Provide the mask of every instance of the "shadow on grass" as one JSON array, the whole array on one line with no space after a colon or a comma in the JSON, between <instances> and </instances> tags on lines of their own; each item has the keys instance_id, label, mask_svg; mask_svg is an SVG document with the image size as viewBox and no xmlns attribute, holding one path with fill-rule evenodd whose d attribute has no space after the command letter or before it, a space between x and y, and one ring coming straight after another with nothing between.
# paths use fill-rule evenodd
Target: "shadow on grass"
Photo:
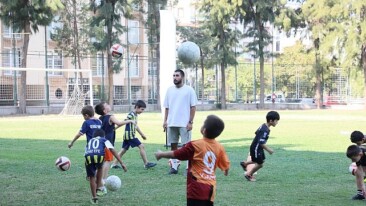
<instances>
[{"instance_id":1,"label":"shadow on grass","mask_svg":"<svg viewBox=\"0 0 366 206\"><path fill-rule=\"evenodd\" d=\"M349 200L356 190L353 176L348 173L348 166L350 162L345 156L344 152L334 152L330 153L322 152L287 150L292 145L277 145L274 155L265 154L267 158L263 168L258 173L256 183L248 182L243 178L243 173L238 161L246 157L249 147L238 147L229 145L225 147L231 161L229 176L225 177L221 171L217 169L217 193L215 205L347 205L359 203ZM85 178L84 160L83 155L85 140L79 139L71 150L67 148L68 141L50 140L8 139L0 139L0 177L2 181L0 197L2 203L8 205L88 205L90 196L89 185ZM124 173L120 170L111 169L109 174L118 175L122 180L122 187L119 191L108 193L107 197L102 197L100 203L106 205L154 205L184 205L186 181L181 168L178 175L167 175L168 169L168 160L161 160L155 168L145 170L137 148L132 148L122 157L128 168L128 172ZM72 163L71 169L66 172L59 172L54 165L56 158L63 155L69 157ZM163 144L152 144L144 143L149 161L156 162L153 153L159 149L164 150ZM231 140L223 140L222 143L235 143L248 140L253 138L242 138ZM116 142L117 147L121 144Z\"/></svg>"}]
</instances>

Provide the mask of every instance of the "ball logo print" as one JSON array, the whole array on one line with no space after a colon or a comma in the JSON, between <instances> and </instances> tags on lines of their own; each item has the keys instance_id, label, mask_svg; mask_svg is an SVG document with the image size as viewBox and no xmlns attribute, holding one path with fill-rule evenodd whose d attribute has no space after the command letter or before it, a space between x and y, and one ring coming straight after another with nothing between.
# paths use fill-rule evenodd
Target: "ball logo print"
<instances>
[{"instance_id":1,"label":"ball logo print","mask_svg":"<svg viewBox=\"0 0 366 206\"><path fill-rule=\"evenodd\" d=\"M64 156L60 156L62 157L57 158L55 162L55 165L58 170L62 171L66 171L70 169L71 165L71 161L69 160L70 159Z\"/></svg>"},{"instance_id":2,"label":"ball logo print","mask_svg":"<svg viewBox=\"0 0 366 206\"><path fill-rule=\"evenodd\" d=\"M105 182L105 186L106 186L108 190L113 191L114 191L118 190L121 186L121 181L119 177L115 175L112 175L108 177Z\"/></svg>"},{"instance_id":3,"label":"ball logo print","mask_svg":"<svg viewBox=\"0 0 366 206\"><path fill-rule=\"evenodd\" d=\"M193 43L195 42L186 41L179 46L178 51L178 57L180 61L184 64L193 64L199 60L200 56L200 49L197 44Z\"/></svg>"},{"instance_id":4,"label":"ball logo print","mask_svg":"<svg viewBox=\"0 0 366 206\"><path fill-rule=\"evenodd\" d=\"M112 57L119 58L123 55L123 47L119 44L114 44L110 49L110 50Z\"/></svg>"}]
</instances>

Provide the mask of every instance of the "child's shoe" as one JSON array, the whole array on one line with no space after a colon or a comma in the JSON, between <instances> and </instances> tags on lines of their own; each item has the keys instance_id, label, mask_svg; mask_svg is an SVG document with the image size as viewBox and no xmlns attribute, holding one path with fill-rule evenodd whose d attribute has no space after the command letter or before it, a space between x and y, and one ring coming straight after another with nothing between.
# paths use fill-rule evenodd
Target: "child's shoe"
<instances>
[{"instance_id":1,"label":"child's shoe","mask_svg":"<svg viewBox=\"0 0 366 206\"><path fill-rule=\"evenodd\" d=\"M254 176L252 175L247 175L245 172L244 176L247 180L251 182L255 182L256 180Z\"/></svg>"},{"instance_id":2,"label":"child's shoe","mask_svg":"<svg viewBox=\"0 0 366 206\"><path fill-rule=\"evenodd\" d=\"M240 164L244 171L247 171L246 166L246 165L245 161L241 161L243 162L240 162Z\"/></svg>"},{"instance_id":3,"label":"child's shoe","mask_svg":"<svg viewBox=\"0 0 366 206\"><path fill-rule=\"evenodd\" d=\"M352 197L352 200L363 200L366 198L364 196L360 194L356 194L356 195Z\"/></svg>"},{"instance_id":4,"label":"child's shoe","mask_svg":"<svg viewBox=\"0 0 366 206\"><path fill-rule=\"evenodd\" d=\"M95 204L93 205L98 204L98 198L92 198L90 202L92 203L90 204Z\"/></svg>"}]
</instances>

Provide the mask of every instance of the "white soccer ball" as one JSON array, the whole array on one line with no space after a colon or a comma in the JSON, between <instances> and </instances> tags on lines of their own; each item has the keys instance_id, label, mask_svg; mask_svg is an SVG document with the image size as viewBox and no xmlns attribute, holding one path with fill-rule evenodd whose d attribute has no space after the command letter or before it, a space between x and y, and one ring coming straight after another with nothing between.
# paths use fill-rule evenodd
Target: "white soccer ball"
<instances>
[{"instance_id":1,"label":"white soccer ball","mask_svg":"<svg viewBox=\"0 0 366 206\"><path fill-rule=\"evenodd\" d=\"M70 169L71 165L71 161L69 160L70 159L64 156L60 156L62 157L57 158L55 162L55 165L58 170L62 171L66 171Z\"/></svg>"},{"instance_id":2,"label":"white soccer ball","mask_svg":"<svg viewBox=\"0 0 366 206\"><path fill-rule=\"evenodd\" d=\"M349 167L349 172L353 175L355 175L356 169L357 171L357 166L355 162L352 162Z\"/></svg>"},{"instance_id":3,"label":"white soccer ball","mask_svg":"<svg viewBox=\"0 0 366 206\"><path fill-rule=\"evenodd\" d=\"M108 177L105 182L105 186L106 186L108 190L113 191L114 191L118 190L121 186L121 181L119 177L114 175L112 175Z\"/></svg>"},{"instance_id":4,"label":"white soccer ball","mask_svg":"<svg viewBox=\"0 0 366 206\"><path fill-rule=\"evenodd\" d=\"M192 64L198 61L200 57L200 49L197 44L193 43L195 42L186 41L179 46L178 51L178 57L181 62L185 64Z\"/></svg>"},{"instance_id":5,"label":"white soccer ball","mask_svg":"<svg viewBox=\"0 0 366 206\"><path fill-rule=\"evenodd\" d=\"M112 57L119 58L123 55L123 47L119 44L114 44L110 49L110 50Z\"/></svg>"}]
</instances>

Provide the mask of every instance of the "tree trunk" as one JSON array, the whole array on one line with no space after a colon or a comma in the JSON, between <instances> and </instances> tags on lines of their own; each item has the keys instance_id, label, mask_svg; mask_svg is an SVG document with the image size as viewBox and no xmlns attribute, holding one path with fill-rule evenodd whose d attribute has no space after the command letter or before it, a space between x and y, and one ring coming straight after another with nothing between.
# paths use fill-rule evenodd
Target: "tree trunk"
<instances>
[{"instance_id":1,"label":"tree trunk","mask_svg":"<svg viewBox=\"0 0 366 206\"><path fill-rule=\"evenodd\" d=\"M114 75L113 66L112 57L110 52L108 52L107 62L108 72L108 103L111 107L112 111L113 110L114 104L114 90L113 73ZM107 22L107 26L108 44L108 48L111 48L112 44L112 38L111 40L112 34L112 30L113 18L111 14L111 20L110 18ZM115 5L112 1L112 7L111 5L112 11L110 11L114 13L114 9ZM127 58L128 60L128 57Z\"/></svg>"},{"instance_id":2,"label":"tree trunk","mask_svg":"<svg viewBox=\"0 0 366 206\"><path fill-rule=\"evenodd\" d=\"M221 22L219 26L220 38L220 42L221 48L223 52L223 59L221 59L221 94L220 99L221 105L221 109L226 109L226 86L225 81L226 83L225 76L225 70L226 62L225 56L226 58L226 52L224 47L225 41L225 39L223 25Z\"/></svg>"},{"instance_id":3,"label":"tree trunk","mask_svg":"<svg viewBox=\"0 0 366 206\"><path fill-rule=\"evenodd\" d=\"M81 61L80 52L79 47L80 49L79 42L79 37L77 19L77 7L76 9L77 4L76 0L72 0L73 8L73 21L74 39L74 52L76 56L77 60L76 62L75 60L75 64L78 64L78 69L81 69ZM82 72L79 72L80 82L81 89L80 90L82 94L84 94L83 81L83 77ZM89 93L90 99L93 98L93 95ZM76 82L77 87L78 86L78 82Z\"/></svg>"},{"instance_id":4,"label":"tree trunk","mask_svg":"<svg viewBox=\"0 0 366 206\"><path fill-rule=\"evenodd\" d=\"M364 100L365 98L364 106L366 109L366 43L362 45L361 52L361 56L362 66L364 74Z\"/></svg>"},{"instance_id":5,"label":"tree trunk","mask_svg":"<svg viewBox=\"0 0 366 206\"><path fill-rule=\"evenodd\" d=\"M160 66L160 47L158 44L154 44L154 48L156 49L156 56L158 60L156 63L157 66L156 71L156 76L158 77L156 83L157 87L156 91L157 103L157 108L161 108L160 93L160 71L161 73ZM153 3L153 13L154 18L153 20L155 24L155 35L158 43L159 41L160 43L160 33L158 30L160 27L160 12L157 4Z\"/></svg>"},{"instance_id":6,"label":"tree trunk","mask_svg":"<svg viewBox=\"0 0 366 206\"><path fill-rule=\"evenodd\" d=\"M201 68L202 75L202 79L201 83L202 81L201 85L202 83L201 90L201 95L202 93L201 98L203 102L204 98L204 79L205 81L204 74L204 58L201 48L200 49L201 56L200 60Z\"/></svg>"},{"instance_id":7,"label":"tree trunk","mask_svg":"<svg viewBox=\"0 0 366 206\"><path fill-rule=\"evenodd\" d=\"M26 71L21 71L21 85L19 91L20 92L19 99L19 113L22 114L26 114L26 109L27 89L27 85L26 83L27 75ZM22 57L21 66L19 67L26 68L27 66L27 57L29 41L29 36L31 32L30 26L30 22L28 21L25 22L24 31L24 41L22 51ZM15 59L15 55L14 53L14 57Z\"/></svg>"}]
</instances>

